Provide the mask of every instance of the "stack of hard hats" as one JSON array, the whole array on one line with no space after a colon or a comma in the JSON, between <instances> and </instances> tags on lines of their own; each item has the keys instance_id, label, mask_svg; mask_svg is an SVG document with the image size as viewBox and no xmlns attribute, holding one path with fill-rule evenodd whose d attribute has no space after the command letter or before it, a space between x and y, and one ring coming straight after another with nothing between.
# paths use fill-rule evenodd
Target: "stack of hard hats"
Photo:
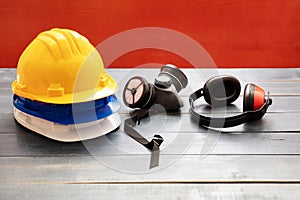
<instances>
[{"instance_id":1,"label":"stack of hard hats","mask_svg":"<svg viewBox=\"0 0 300 200\"><path fill-rule=\"evenodd\" d=\"M76 141L93 138L110 132L119 127L121 122L118 112L120 105L115 95L117 89L117 85L114 79L106 73L102 60L98 52L90 42L83 36L73 30L55 28L41 33L30 43L21 56L18 63L17 74L17 78L12 84L14 112L14 116L17 121L25 127L50 138L61 141Z\"/></svg>"}]
</instances>

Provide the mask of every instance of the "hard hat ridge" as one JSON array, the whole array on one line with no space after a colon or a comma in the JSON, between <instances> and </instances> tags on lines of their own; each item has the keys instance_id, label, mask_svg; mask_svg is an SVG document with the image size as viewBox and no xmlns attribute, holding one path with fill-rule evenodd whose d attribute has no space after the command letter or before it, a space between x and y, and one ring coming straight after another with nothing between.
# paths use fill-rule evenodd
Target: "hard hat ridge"
<instances>
[{"instance_id":1,"label":"hard hat ridge","mask_svg":"<svg viewBox=\"0 0 300 200\"><path fill-rule=\"evenodd\" d=\"M24 51L19 59L17 73L17 80L13 82L12 87L13 92L19 96L33 100L37 100L42 102L62 104L84 102L88 100L94 100L109 96L115 93L117 89L117 85L114 79L108 75L105 71L102 59L96 48L83 36L73 30L55 28L50 30L40 33L28 46Z\"/></svg>"}]
</instances>

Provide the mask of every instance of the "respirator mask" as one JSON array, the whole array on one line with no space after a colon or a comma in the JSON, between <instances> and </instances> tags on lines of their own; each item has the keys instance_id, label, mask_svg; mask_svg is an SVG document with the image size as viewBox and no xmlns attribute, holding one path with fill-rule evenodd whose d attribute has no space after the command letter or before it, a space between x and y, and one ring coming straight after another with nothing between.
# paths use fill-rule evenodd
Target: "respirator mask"
<instances>
[{"instance_id":1,"label":"respirator mask","mask_svg":"<svg viewBox=\"0 0 300 200\"><path fill-rule=\"evenodd\" d=\"M165 110L170 112L180 109L183 105L178 93L187 86L188 80L184 73L180 69L173 65L167 64L162 67L158 76L154 79L154 84L150 83L145 79L139 76L132 77L126 84L123 91L123 100L126 106L136 109L129 113L131 117L125 120L124 126L124 130L126 134L127 134L141 144L151 151L152 151L150 164L150 168L158 166L159 162L159 147L163 141L163 138L159 135L154 135L152 140L150 142L144 137L136 130L134 128L140 121L140 119L147 117L149 113L150 108L154 105L158 105L162 106Z\"/></svg>"}]
</instances>

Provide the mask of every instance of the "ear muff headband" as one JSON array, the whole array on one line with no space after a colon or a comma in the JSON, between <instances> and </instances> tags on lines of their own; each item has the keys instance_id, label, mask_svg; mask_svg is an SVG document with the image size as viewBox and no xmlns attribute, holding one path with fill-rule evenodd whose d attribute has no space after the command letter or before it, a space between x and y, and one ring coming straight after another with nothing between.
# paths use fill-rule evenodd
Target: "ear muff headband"
<instances>
[{"instance_id":1,"label":"ear muff headband","mask_svg":"<svg viewBox=\"0 0 300 200\"><path fill-rule=\"evenodd\" d=\"M262 118L266 112L268 108L272 103L272 101L269 96L269 92L267 99L264 99L264 103L259 109L255 110L251 110L245 111L241 114L229 117L223 118L214 118L202 115L196 112L194 108L194 102L201 97L204 96L203 89L204 88L202 88L189 95L190 111L192 115L192 119L196 121L199 125L208 127L219 128L223 128L236 126L244 123L248 121L258 120ZM251 95L246 94L247 87L254 86L256 86L252 84L248 84L245 89L245 93L247 96L243 98L251 97ZM255 90L248 90L254 92L253 96L255 96ZM248 105L250 104L245 103Z\"/></svg>"}]
</instances>

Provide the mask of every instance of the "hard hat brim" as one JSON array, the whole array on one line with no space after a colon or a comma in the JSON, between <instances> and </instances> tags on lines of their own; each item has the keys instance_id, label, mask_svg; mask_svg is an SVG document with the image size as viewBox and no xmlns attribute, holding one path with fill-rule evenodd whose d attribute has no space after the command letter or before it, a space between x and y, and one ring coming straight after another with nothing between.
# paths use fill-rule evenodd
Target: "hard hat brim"
<instances>
[{"instance_id":1,"label":"hard hat brim","mask_svg":"<svg viewBox=\"0 0 300 200\"><path fill-rule=\"evenodd\" d=\"M93 89L82 91L76 91L76 86L74 86L74 90L73 92L68 94L64 94L60 96L53 96L45 95L33 94L26 91L26 87L22 88L18 86L17 80L16 80L11 84L13 93L21 97L33 100L35 100L47 103L62 104L79 103L89 101L91 101L109 96L116 93L118 89L117 83L116 82L111 76L107 75L107 81L105 85L101 86L99 82L98 86ZM75 84L80 84L79 82Z\"/></svg>"},{"instance_id":2,"label":"hard hat brim","mask_svg":"<svg viewBox=\"0 0 300 200\"><path fill-rule=\"evenodd\" d=\"M68 125L73 124L77 124L90 122L94 121L99 120L119 111L121 105L116 96L112 95L108 97L91 101L81 103L65 104L55 104L45 103L24 98L14 95L13 98L13 103L14 107L23 112L36 117L60 124Z\"/></svg>"},{"instance_id":3,"label":"hard hat brim","mask_svg":"<svg viewBox=\"0 0 300 200\"><path fill-rule=\"evenodd\" d=\"M59 141L68 142L72 142L85 140L95 138L106 134L118 128L121 124L121 120L118 113L114 113L105 118L95 121L86 123L67 125L59 124L42 119L31 115L21 111L14 107L14 116L17 122L29 129L35 132L52 139Z\"/></svg>"}]
</instances>

